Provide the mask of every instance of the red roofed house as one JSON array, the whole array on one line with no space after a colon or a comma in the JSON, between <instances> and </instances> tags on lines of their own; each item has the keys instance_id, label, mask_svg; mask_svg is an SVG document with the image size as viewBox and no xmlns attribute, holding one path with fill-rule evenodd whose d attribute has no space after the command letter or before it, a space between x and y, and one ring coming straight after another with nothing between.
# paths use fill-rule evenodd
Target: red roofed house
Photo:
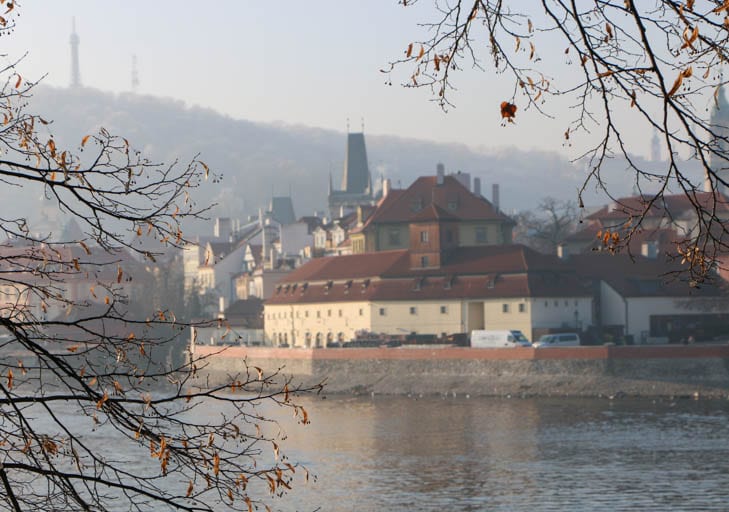
<instances>
[{"instance_id":1,"label":"red roofed house","mask_svg":"<svg viewBox=\"0 0 729 512\"><path fill-rule=\"evenodd\" d=\"M403 249L409 247L410 223L427 221L444 219L442 236L454 247L463 247L508 244L512 241L513 220L499 211L488 201L478 194L474 194L453 175L445 175L442 166L436 176L419 177L408 189L383 189L383 196L374 211L358 229L350 232L353 254Z\"/></svg>"},{"instance_id":2,"label":"red roofed house","mask_svg":"<svg viewBox=\"0 0 729 512\"><path fill-rule=\"evenodd\" d=\"M457 226L461 219L435 204L430 204L415 215L408 224L407 237L409 248L315 259L296 269L279 282L274 293L264 304L266 339L275 345L310 347L323 346L328 342L354 339L359 331L397 335L413 333L438 335L469 332L475 329L520 329L530 338L541 330L567 328L579 330L592 324L592 292L565 263L554 256L543 255L519 245L459 246Z\"/></svg>"},{"instance_id":3,"label":"red roofed house","mask_svg":"<svg viewBox=\"0 0 729 512\"><path fill-rule=\"evenodd\" d=\"M642 215L641 228L633 234L628 245L631 254L653 257L659 254L676 254L676 243L695 237L698 233L699 221L695 206L685 194L665 195L660 202L650 203L651 196L634 196L621 198L591 214L586 219L588 223L585 228L568 237L559 249L562 255L577 254L601 249L603 245L597 234L604 235L606 231L616 232L623 238ZM715 209L717 218L729 219L729 201L726 197L708 192L697 192L693 198L694 202L710 211Z\"/></svg>"}]
</instances>

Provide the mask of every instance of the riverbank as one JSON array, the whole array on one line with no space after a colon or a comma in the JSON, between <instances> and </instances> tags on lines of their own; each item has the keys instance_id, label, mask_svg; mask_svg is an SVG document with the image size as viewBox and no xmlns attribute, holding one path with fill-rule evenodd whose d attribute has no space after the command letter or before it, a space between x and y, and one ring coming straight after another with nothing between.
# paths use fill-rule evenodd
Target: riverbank
<instances>
[{"instance_id":1,"label":"riverbank","mask_svg":"<svg viewBox=\"0 0 729 512\"><path fill-rule=\"evenodd\" d=\"M230 377L246 371L246 365L259 367L268 372L281 369L281 373L305 384L313 384L326 380L326 392L339 394L436 395L449 394L479 396L569 396L582 397L627 396L662 397L689 396L716 398L729 398L729 345L685 346L607 346L540 349L528 348L503 348L481 349L457 347L422 348L404 348L291 349L235 346L223 347L196 345L194 349L195 358L205 358L199 381L213 384L226 382Z\"/></svg>"}]
</instances>

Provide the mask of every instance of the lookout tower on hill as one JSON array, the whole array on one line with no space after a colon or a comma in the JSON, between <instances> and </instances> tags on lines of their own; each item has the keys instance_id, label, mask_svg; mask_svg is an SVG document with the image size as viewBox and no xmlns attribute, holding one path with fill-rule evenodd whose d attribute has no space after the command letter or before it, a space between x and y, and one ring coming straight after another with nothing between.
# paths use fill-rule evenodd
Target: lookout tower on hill
<instances>
[{"instance_id":1,"label":"lookout tower on hill","mask_svg":"<svg viewBox=\"0 0 729 512\"><path fill-rule=\"evenodd\" d=\"M331 217L341 217L356 210L358 206L372 205L374 200L373 195L371 174L369 170L364 135L363 133L348 133L344 168L341 186L341 190L333 190L330 175L328 203Z\"/></svg>"},{"instance_id":2,"label":"lookout tower on hill","mask_svg":"<svg viewBox=\"0 0 729 512\"><path fill-rule=\"evenodd\" d=\"M75 18L72 18L72 32L70 37L71 55L71 79L70 83L71 87L81 87L79 56L78 50L80 39L76 32L75 22Z\"/></svg>"}]
</instances>

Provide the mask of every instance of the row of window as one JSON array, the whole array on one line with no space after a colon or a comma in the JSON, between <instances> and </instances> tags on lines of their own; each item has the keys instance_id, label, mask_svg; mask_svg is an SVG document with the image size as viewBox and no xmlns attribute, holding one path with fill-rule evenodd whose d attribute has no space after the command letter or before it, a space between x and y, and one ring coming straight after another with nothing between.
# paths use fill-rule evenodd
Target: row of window
<instances>
[{"instance_id":1,"label":"row of window","mask_svg":"<svg viewBox=\"0 0 729 512\"><path fill-rule=\"evenodd\" d=\"M558 300L553 300L553 307L559 307L560 305L560 301ZM544 307L546 308L550 307L550 301L546 300L544 302ZM564 300L563 303L564 307L569 307L569 300ZM578 300L574 300L574 304L573 304L576 308L578 305Z\"/></svg>"},{"instance_id":2,"label":"row of window","mask_svg":"<svg viewBox=\"0 0 729 512\"><path fill-rule=\"evenodd\" d=\"M276 313L271 313L267 315L267 319L282 318L290 318L289 312L283 311ZM511 304L502 303L502 313L511 313ZM526 313L526 303L518 303L517 307L518 313ZM418 310L417 306L411 306L409 309L409 315L418 315ZM378 312L380 316L387 316L387 308L380 307ZM440 305L440 314L448 314L448 307L444 305ZM329 309L325 312L327 317L332 317L333 310ZM321 318L323 312L317 309L316 314L316 318ZM337 310L337 317L343 317L343 310L341 309ZM559 307L560 301L555 299L552 306ZM360 307L357 315L364 316L364 310ZM304 311L304 318L309 318L309 310ZM564 299L564 306L569 307L569 301ZM544 306L549 308L550 301L545 301ZM574 299L574 306L578 306L578 301ZM297 311L295 317L300 318L299 311Z\"/></svg>"},{"instance_id":3,"label":"row of window","mask_svg":"<svg viewBox=\"0 0 729 512\"><path fill-rule=\"evenodd\" d=\"M286 311L282 311L275 313L270 313L266 315L266 318L270 320L271 319L292 318L293 313L290 313ZM315 313L315 318L322 318L322 311L318 309ZM333 317L333 310L329 309L326 312L326 317ZM309 318L311 313L307 310L303 312L303 318ZM338 308L337 313L337 317L343 317L343 310ZM359 317L364 315L364 309L359 308L358 313ZM295 316L297 318L301 318L300 311L296 311Z\"/></svg>"},{"instance_id":4,"label":"row of window","mask_svg":"<svg viewBox=\"0 0 729 512\"><path fill-rule=\"evenodd\" d=\"M485 244L489 242L487 226L474 227L474 238L476 243ZM401 237L401 230L395 228L388 231L388 244L391 246L400 246L402 242ZM420 231L420 243L429 243L429 231ZM453 233L448 229L445 234L446 236L446 242L450 243L453 242Z\"/></svg>"},{"instance_id":5,"label":"row of window","mask_svg":"<svg viewBox=\"0 0 729 512\"><path fill-rule=\"evenodd\" d=\"M409 306L409 311L410 315L416 315L418 314L418 310L417 306L411 306L410 308ZM447 314L448 312L448 307L444 305L443 305L441 306L440 307L440 314ZM385 307L381 307L380 309L379 307L379 315L382 316L386 316L387 314L387 310Z\"/></svg>"},{"instance_id":6,"label":"row of window","mask_svg":"<svg viewBox=\"0 0 729 512\"><path fill-rule=\"evenodd\" d=\"M286 311L282 311L274 313L270 313L266 315L267 320L292 318L292 314ZM411 315L417 315L418 306L412 306L408 309ZM440 314L448 314L448 307L443 304L440 308ZM379 310L379 316L386 316L388 308L382 307ZM318 310L314 313L316 318L322 318L322 311ZM364 316L364 308L358 308L358 316ZM326 311L326 317L332 317L333 311L330 309ZM337 317L343 317L343 310L340 308L337 312ZM303 318L309 318L309 310L305 311L304 312ZM295 314L296 319L301 317L298 310Z\"/></svg>"}]
</instances>

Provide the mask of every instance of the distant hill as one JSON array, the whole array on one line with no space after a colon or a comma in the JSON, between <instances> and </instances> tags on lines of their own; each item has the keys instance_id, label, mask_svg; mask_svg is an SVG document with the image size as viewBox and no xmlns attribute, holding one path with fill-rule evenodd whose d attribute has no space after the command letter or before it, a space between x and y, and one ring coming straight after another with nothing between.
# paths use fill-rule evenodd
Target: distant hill
<instances>
[{"instance_id":1,"label":"distant hill","mask_svg":"<svg viewBox=\"0 0 729 512\"><path fill-rule=\"evenodd\" d=\"M340 188L346 138L344 133L302 126L257 123L232 118L211 110L187 106L182 102L163 98L130 94L113 94L87 88L72 89L38 86L28 109L53 121L51 128L58 141L75 147L83 136L103 126L112 133L123 135L152 159L167 162L178 159L182 162L199 153L204 161L223 176L222 184L206 183L198 193L198 202L219 202L216 214L240 216L253 214L266 205L272 194L287 195L291 191L297 216L325 209L329 175L332 174L335 188ZM563 199L574 199L583 178L578 168L556 153L524 151L515 148L490 152L480 152L463 145L365 134L371 173L376 183L382 175L391 178L394 187L407 187L417 176L434 174L437 162L445 163L447 172L464 171L481 178L483 195L490 199L492 183L500 183L502 209L508 212L533 208L545 195ZM3 192L5 201L12 201L17 195Z\"/></svg>"}]
</instances>

